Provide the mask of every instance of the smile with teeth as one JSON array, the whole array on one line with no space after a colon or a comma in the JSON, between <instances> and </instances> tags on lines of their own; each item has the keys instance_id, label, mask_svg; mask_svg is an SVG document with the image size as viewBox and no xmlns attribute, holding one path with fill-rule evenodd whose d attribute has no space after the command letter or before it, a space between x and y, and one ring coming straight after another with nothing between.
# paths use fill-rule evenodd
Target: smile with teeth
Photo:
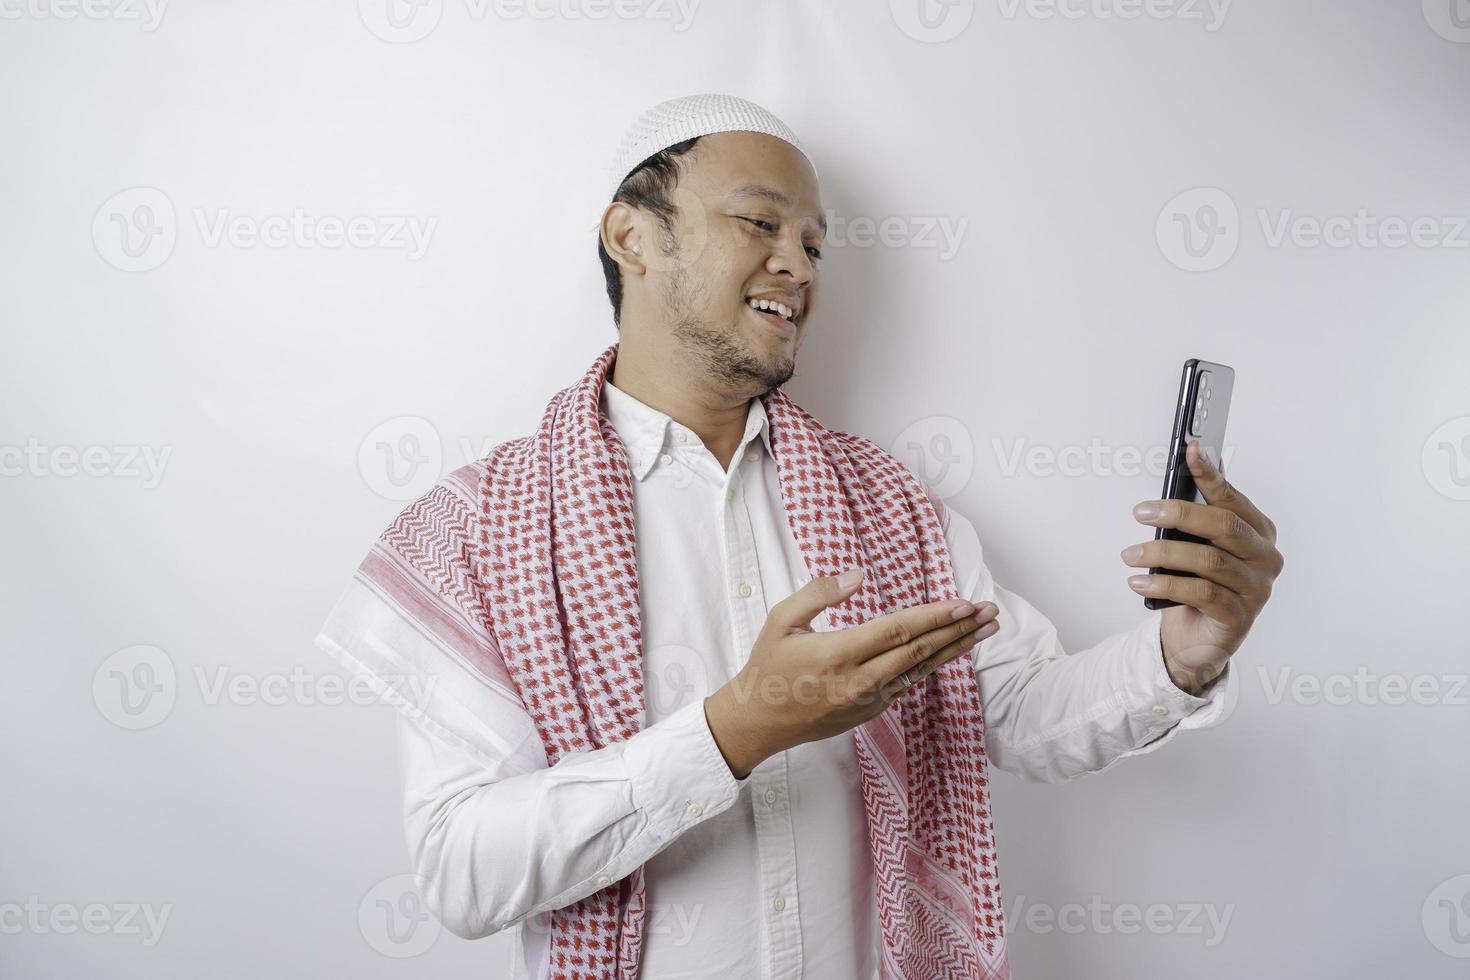
<instances>
[{"instance_id":1,"label":"smile with teeth","mask_svg":"<svg viewBox=\"0 0 1470 980\"><path fill-rule=\"evenodd\" d=\"M790 308L776 301L751 298L747 302L750 307L760 312L767 312L775 314L788 321L794 323L794 313Z\"/></svg>"}]
</instances>

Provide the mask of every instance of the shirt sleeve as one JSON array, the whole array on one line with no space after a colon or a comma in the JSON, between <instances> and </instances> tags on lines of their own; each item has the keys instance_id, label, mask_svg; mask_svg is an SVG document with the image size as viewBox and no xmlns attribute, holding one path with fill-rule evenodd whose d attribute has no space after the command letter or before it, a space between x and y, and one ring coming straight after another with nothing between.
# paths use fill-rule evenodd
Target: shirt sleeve
<instances>
[{"instance_id":1,"label":"shirt sleeve","mask_svg":"<svg viewBox=\"0 0 1470 980\"><path fill-rule=\"evenodd\" d=\"M424 890L424 901L450 932L468 940L488 936L536 914L569 905L627 876L691 827L728 809L751 778L736 780L711 736L701 699L625 740L598 750L571 754L549 768L540 749L509 759L494 772L475 757L399 716L400 763L405 796L405 827L412 864Z\"/></svg>"},{"instance_id":2,"label":"shirt sleeve","mask_svg":"<svg viewBox=\"0 0 1470 980\"><path fill-rule=\"evenodd\" d=\"M1053 623L1025 599L994 583L972 522L948 506L944 510L945 531L960 594L975 603L991 601L999 608L999 631L973 648L972 655L986 728L986 751L995 765L1028 781L1060 783L1110 768L1122 760L1157 750L1183 730L1213 727L1223 721L1236 694L1234 673L1230 664L1195 697L1178 688L1167 673L1160 638L1161 610L1150 611L1133 629L1107 637L1093 647L1068 654L1061 646Z\"/></svg>"}]
</instances>

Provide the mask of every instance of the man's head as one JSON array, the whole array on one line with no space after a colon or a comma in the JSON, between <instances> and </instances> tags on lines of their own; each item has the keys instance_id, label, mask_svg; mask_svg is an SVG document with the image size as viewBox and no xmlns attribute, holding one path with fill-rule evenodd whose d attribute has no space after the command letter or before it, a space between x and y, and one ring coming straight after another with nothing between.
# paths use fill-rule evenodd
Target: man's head
<instances>
[{"instance_id":1,"label":"man's head","mask_svg":"<svg viewBox=\"0 0 1470 980\"><path fill-rule=\"evenodd\" d=\"M631 342L663 359L704 371L709 380L733 394L750 397L782 385L794 372L795 356L817 298L819 256L825 229L815 168L784 125L754 104L731 100L749 114L738 117L756 128L721 128L726 117L701 115L692 123L680 123L677 110L658 132L646 133L641 146L658 150L634 162L605 210L599 232L599 253L623 347ZM752 298L785 305L790 316L750 308ZM667 134L681 135L692 130L701 134L670 143Z\"/></svg>"}]
</instances>

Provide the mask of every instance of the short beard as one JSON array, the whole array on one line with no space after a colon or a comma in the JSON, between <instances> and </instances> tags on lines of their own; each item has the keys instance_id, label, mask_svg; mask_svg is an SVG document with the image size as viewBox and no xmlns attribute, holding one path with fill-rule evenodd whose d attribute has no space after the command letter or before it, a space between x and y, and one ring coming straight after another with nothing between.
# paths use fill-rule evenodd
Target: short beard
<instances>
[{"instance_id":1,"label":"short beard","mask_svg":"<svg viewBox=\"0 0 1470 980\"><path fill-rule=\"evenodd\" d=\"M780 356L770 363L754 355L728 331L711 330L692 318L680 318L672 333L687 351L700 361L711 376L732 390L746 391L755 386L761 395L786 383L794 375L794 357Z\"/></svg>"},{"instance_id":2,"label":"short beard","mask_svg":"<svg viewBox=\"0 0 1470 980\"><path fill-rule=\"evenodd\" d=\"M785 384L794 374L794 356L779 356L770 362L764 361L742 344L737 333L710 329L692 316L682 315L677 320L672 332L684 350L700 362L710 376L731 390L745 392L755 387L759 396ZM669 278L665 294L669 310L688 310L692 304L685 305L692 299L686 273L681 269Z\"/></svg>"}]
</instances>

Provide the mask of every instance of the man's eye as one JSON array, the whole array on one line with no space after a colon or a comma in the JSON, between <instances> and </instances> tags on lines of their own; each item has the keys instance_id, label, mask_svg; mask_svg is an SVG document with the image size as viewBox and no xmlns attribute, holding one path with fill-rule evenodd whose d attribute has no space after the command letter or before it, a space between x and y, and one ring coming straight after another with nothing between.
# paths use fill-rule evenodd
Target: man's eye
<instances>
[{"instance_id":1,"label":"man's eye","mask_svg":"<svg viewBox=\"0 0 1470 980\"><path fill-rule=\"evenodd\" d=\"M742 216L742 220L749 222L762 228L762 230L774 230L775 226L772 222L762 219L754 219ZM822 254L819 248L812 246L805 246L807 253L814 259L818 260L822 258Z\"/></svg>"}]
</instances>

